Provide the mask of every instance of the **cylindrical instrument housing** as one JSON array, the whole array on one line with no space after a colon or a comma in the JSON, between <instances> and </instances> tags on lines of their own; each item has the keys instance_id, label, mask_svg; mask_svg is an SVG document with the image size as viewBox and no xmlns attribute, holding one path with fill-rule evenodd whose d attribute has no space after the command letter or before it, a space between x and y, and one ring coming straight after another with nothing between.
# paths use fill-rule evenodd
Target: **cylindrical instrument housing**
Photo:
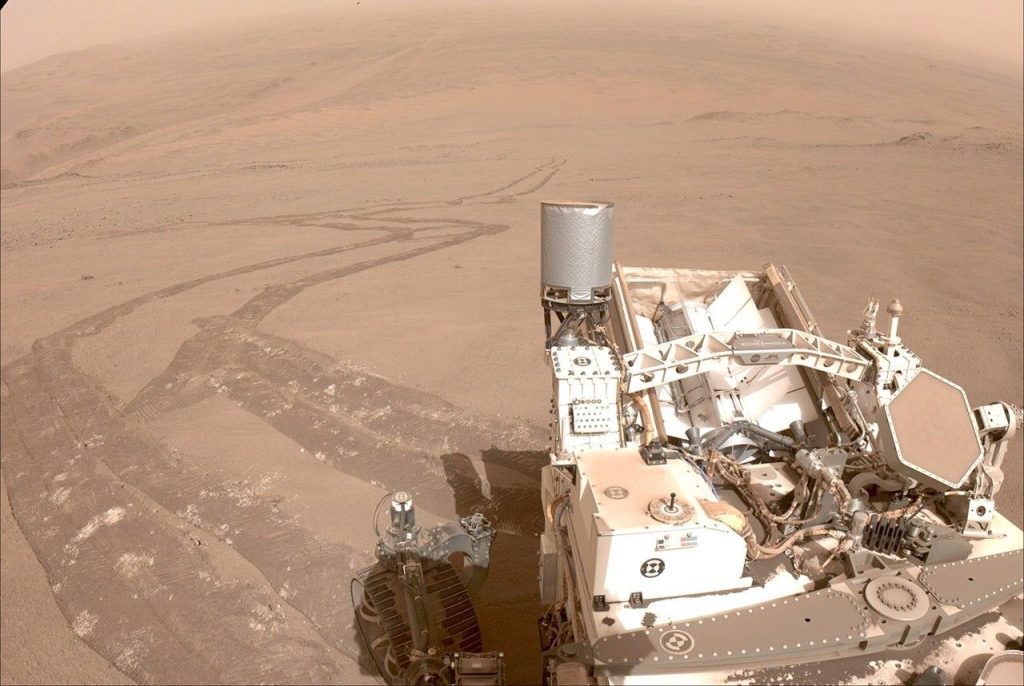
<instances>
[{"instance_id":1,"label":"cylindrical instrument housing","mask_svg":"<svg viewBox=\"0 0 1024 686\"><path fill-rule=\"evenodd\" d=\"M407 537L412 534L416 526L415 509L410 495L407 492L401 491L393 494L391 501L390 510L391 527L393 532L397 535L403 534Z\"/></svg>"},{"instance_id":2,"label":"cylindrical instrument housing","mask_svg":"<svg viewBox=\"0 0 1024 686\"><path fill-rule=\"evenodd\" d=\"M568 301L575 303L590 303L599 300L595 292L610 288L612 277L613 251L613 202L544 202L541 206L541 275L542 295L553 289L568 290Z\"/></svg>"}]
</instances>

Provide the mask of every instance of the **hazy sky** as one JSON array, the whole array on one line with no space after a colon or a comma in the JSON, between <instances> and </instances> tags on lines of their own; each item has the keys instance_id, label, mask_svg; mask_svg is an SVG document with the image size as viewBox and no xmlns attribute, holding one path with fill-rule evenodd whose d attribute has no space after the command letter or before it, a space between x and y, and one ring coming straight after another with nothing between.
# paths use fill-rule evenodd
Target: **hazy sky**
<instances>
[{"instance_id":1,"label":"hazy sky","mask_svg":"<svg viewBox=\"0 0 1024 686\"><path fill-rule=\"evenodd\" d=\"M313 7L331 6L331 0L9 0L0 13L0 70L6 71L57 53L170 31L193 28L243 17L255 17L286 13Z\"/></svg>"},{"instance_id":2,"label":"hazy sky","mask_svg":"<svg viewBox=\"0 0 1024 686\"><path fill-rule=\"evenodd\" d=\"M6 71L60 52L240 18L256 17L340 4L352 5L354 0L10 0L0 13L0 70ZM1024 62L1024 4L1019 0L818 0L702 0L662 0L668 2L713 5L720 11L725 7L744 16L805 26L841 25L852 30L865 30L891 36L902 36L941 45L953 52L969 54L1019 70ZM367 5L390 0L360 0ZM451 0L451 2L485 2L489 0Z\"/></svg>"}]
</instances>

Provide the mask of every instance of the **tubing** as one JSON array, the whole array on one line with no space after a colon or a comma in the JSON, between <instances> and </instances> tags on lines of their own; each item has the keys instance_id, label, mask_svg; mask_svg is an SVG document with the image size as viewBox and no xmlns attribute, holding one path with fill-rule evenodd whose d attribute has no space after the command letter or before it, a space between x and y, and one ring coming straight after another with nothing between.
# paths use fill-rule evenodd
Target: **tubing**
<instances>
[{"instance_id":1,"label":"tubing","mask_svg":"<svg viewBox=\"0 0 1024 686\"><path fill-rule=\"evenodd\" d=\"M639 393L626 394L635 402L641 414L644 427L644 437L642 441L642 445L647 446L652 442L654 434L654 421L649 407L643 401Z\"/></svg>"},{"instance_id":2,"label":"tubing","mask_svg":"<svg viewBox=\"0 0 1024 686\"><path fill-rule=\"evenodd\" d=\"M777 516L785 520L792 516L796 509L802 503L803 499L806 495L808 476L803 475L796 489L791 504L783 514Z\"/></svg>"},{"instance_id":3,"label":"tubing","mask_svg":"<svg viewBox=\"0 0 1024 686\"><path fill-rule=\"evenodd\" d=\"M570 494L567 493L553 501L553 522L556 534L563 549L564 560L568 560L565 565L569 573L564 577L569 587L568 592L568 598L572 599L571 603L566 605L567 612L574 634L579 637L584 637L583 625L577 616L575 603L579 600L576 592L579 587L576 573L569 554L571 550L567 540L563 540L564 534L561 523L562 518L570 500Z\"/></svg>"},{"instance_id":4,"label":"tubing","mask_svg":"<svg viewBox=\"0 0 1024 686\"><path fill-rule=\"evenodd\" d=\"M748 525L742 534L747 544L749 557L753 560L774 557L785 552L801 541L812 536L825 535L831 535L838 538L845 533L832 529L826 525L819 525L799 530L790 536L781 543L775 546L763 546L757 542L752 529Z\"/></svg>"},{"instance_id":5,"label":"tubing","mask_svg":"<svg viewBox=\"0 0 1024 686\"><path fill-rule=\"evenodd\" d=\"M904 483L896 479L890 480L883 479L873 472L866 471L852 477L848 484L849 493L857 493L864 487L872 484L877 485L882 489L886 491L898 491L904 488Z\"/></svg>"},{"instance_id":6,"label":"tubing","mask_svg":"<svg viewBox=\"0 0 1024 686\"><path fill-rule=\"evenodd\" d=\"M716 450L709 453L709 462L718 467L723 477L739 491L744 498L755 510L755 514L761 517L768 530L772 524L798 525L805 524L817 518L820 513L821 505L820 499L814 514L806 518L794 520L788 518L799 505L804 496L794 496L794 501L785 515L777 515L768 510L764 503L750 492L746 482L747 476L744 472L734 472L739 467L720 452ZM807 476L801 480L801 485L806 489Z\"/></svg>"},{"instance_id":7,"label":"tubing","mask_svg":"<svg viewBox=\"0 0 1024 686\"><path fill-rule=\"evenodd\" d=\"M848 539L843 539L836 547L825 560L821 566L822 571L827 568L829 564L841 554L850 551L854 546L853 540Z\"/></svg>"},{"instance_id":8,"label":"tubing","mask_svg":"<svg viewBox=\"0 0 1024 686\"><path fill-rule=\"evenodd\" d=\"M757 437L776 444L785 449L791 450L797 446L797 442L781 434L770 431L748 421L742 420L730 424L723 428L708 435L701 443L701 447L711 450L719 450L728 439L737 433L741 433L753 437Z\"/></svg>"}]
</instances>

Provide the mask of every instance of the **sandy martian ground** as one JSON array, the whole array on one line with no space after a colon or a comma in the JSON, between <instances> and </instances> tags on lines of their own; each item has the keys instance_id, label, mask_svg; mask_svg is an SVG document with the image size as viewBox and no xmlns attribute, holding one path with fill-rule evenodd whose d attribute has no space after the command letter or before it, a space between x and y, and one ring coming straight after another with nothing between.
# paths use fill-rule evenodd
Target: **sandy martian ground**
<instances>
[{"instance_id":1,"label":"sandy martian ground","mask_svg":"<svg viewBox=\"0 0 1024 686\"><path fill-rule=\"evenodd\" d=\"M3 74L0 359L2 363L2 682L374 682L352 625L348 579L372 558L371 508L388 489L412 489L426 522L480 509L499 527L491 572L479 608L486 646L505 651L515 683L537 679L535 557L550 380L543 358L538 286L539 201L554 198L608 199L616 202L616 253L623 263L739 269L784 262L796 276L826 332L843 341L869 296L899 296L906 308L902 335L932 369L964 385L973 403L1022 400L1023 90L1018 72L852 32L814 30L673 4L554 6L524 4L354 6L64 53ZM1020 604L909 652L733 678L742 680L900 682L931 654L964 679L972 674L953 642L991 651L1020 635ZM1020 526L1022 441L1010 453L1001 509Z\"/></svg>"}]
</instances>

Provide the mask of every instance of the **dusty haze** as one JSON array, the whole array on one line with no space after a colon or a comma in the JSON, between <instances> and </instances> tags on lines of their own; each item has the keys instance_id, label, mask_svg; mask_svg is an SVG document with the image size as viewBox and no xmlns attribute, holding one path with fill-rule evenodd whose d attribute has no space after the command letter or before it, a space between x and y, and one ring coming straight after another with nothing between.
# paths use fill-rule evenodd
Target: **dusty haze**
<instances>
[{"instance_id":1,"label":"dusty haze","mask_svg":"<svg viewBox=\"0 0 1024 686\"><path fill-rule=\"evenodd\" d=\"M601 198L616 202L616 252L624 264L756 269L769 260L789 266L827 334L842 341L870 295L904 302L903 338L931 368L963 385L973 403L1024 398L1021 347L1024 149L1020 3L906 4L871 3L854 18L832 5L702 7L694 4L371 3L183 28L161 13L129 23L134 41L85 47L126 37L128 22L66 6L58 16L79 27L61 46L83 50L46 56L42 15L16 1L2 11L3 67L0 130L0 360L2 367L3 598L0 681L309 681L373 681L352 628L348 579L371 558L370 511L389 489L414 489L426 521L479 508L501 528L479 612L487 646L504 649L518 682L536 678L535 536L541 525L537 471L544 459L550 378L543 361L538 289L538 202L548 198ZM944 645L936 640L911 653L794 671L794 680L816 683L882 674L906 680L911 663ZM1021 525L1021 441L1010 452L1001 509ZM945 666L963 682L972 675L953 656ZM947 641L978 636L990 616ZM1020 623L1019 605L1002 620Z\"/></svg>"},{"instance_id":2,"label":"dusty haze","mask_svg":"<svg viewBox=\"0 0 1024 686\"><path fill-rule=\"evenodd\" d=\"M1022 69L1024 32L1024 4L1010 0L906 0L899 2L868 0L854 4L837 0L743 0L727 3L732 14L766 21L844 33L856 32L878 41L899 41L989 62L996 68ZM143 38L163 33L211 26L230 31L230 24L317 8L336 8L341 4L317 0L292 0L286 4L272 0L179 0L175 3L161 0L9 0L0 19L0 72L13 69L54 54L109 43ZM676 0L671 5L722 14L721 3ZM361 10L381 4L405 11L415 11L414 0L383 2L367 0L359 2ZM586 5L575 5L586 13ZM355 0L344 4L355 6Z\"/></svg>"}]
</instances>

